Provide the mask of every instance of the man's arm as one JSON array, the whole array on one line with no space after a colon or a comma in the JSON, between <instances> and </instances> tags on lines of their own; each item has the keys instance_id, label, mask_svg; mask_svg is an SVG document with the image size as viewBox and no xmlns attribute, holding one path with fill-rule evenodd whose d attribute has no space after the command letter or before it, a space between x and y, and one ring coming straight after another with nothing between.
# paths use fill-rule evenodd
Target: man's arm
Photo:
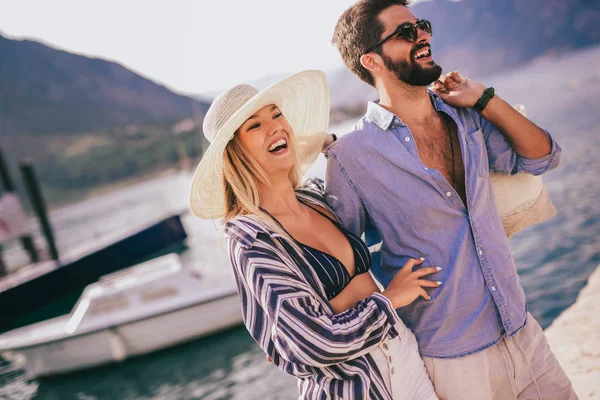
<instances>
[{"instance_id":1,"label":"man's arm","mask_svg":"<svg viewBox=\"0 0 600 400\"><path fill-rule=\"evenodd\" d=\"M480 114L476 113L472 108L482 95L485 88L483 84L471 81L462 77L456 72L451 72L434 83L433 88L444 101L452 106L468 108L480 120L482 132L485 138L490 164L493 169L501 172L513 174L524 172L536 175L541 174L557 166L560 158L561 149L545 130L541 129L495 94Z\"/></svg>"},{"instance_id":2,"label":"man's arm","mask_svg":"<svg viewBox=\"0 0 600 400\"><path fill-rule=\"evenodd\" d=\"M550 154L552 149L552 141L547 133L532 122L495 94L480 115L491 123L505 136L513 150L520 156L532 159L540 158Z\"/></svg>"},{"instance_id":3,"label":"man's arm","mask_svg":"<svg viewBox=\"0 0 600 400\"><path fill-rule=\"evenodd\" d=\"M336 152L337 143L331 146L328 150L328 154L325 185L325 199L343 225L357 235L361 236L365 229L366 217L366 213L362 201L354 184L346 172Z\"/></svg>"}]
</instances>

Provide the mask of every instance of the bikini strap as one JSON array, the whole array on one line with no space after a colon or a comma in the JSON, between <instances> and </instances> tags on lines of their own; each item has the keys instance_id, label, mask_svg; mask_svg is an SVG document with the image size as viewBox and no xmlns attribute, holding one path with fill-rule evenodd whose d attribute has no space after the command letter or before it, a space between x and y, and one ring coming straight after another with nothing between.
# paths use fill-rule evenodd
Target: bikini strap
<instances>
[{"instance_id":1,"label":"bikini strap","mask_svg":"<svg viewBox=\"0 0 600 400\"><path fill-rule=\"evenodd\" d=\"M301 203L307 206L323 216L339 227L342 226L337 220L333 219L323 212L318 209L314 207L309 204L303 202Z\"/></svg>"}]
</instances>

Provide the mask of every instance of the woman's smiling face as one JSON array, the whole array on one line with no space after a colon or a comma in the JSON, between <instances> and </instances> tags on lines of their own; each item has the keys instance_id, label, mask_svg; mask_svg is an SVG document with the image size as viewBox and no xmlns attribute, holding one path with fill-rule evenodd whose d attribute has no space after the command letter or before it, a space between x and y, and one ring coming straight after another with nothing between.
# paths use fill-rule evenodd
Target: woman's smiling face
<instances>
[{"instance_id":1,"label":"woman's smiling face","mask_svg":"<svg viewBox=\"0 0 600 400\"><path fill-rule=\"evenodd\" d=\"M254 159L266 173L270 176L286 173L294 166L295 162L291 139L292 131L289 124L276 105L271 104L264 107L259 110L244 122L239 128L237 133L240 141Z\"/></svg>"}]
</instances>

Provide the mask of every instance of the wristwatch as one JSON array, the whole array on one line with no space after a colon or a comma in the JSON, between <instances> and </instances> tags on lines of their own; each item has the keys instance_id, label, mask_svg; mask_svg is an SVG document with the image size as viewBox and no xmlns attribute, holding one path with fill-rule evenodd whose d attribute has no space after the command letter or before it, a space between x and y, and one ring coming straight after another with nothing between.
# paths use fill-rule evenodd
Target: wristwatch
<instances>
[{"instance_id":1,"label":"wristwatch","mask_svg":"<svg viewBox=\"0 0 600 400\"><path fill-rule=\"evenodd\" d=\"M490 88L485 89L482 95L473 107L473 108L476 112L481 113L487 105L490 100L494 97L495 91L493 87L488 87Z\"/></svg>"}]
</instances>

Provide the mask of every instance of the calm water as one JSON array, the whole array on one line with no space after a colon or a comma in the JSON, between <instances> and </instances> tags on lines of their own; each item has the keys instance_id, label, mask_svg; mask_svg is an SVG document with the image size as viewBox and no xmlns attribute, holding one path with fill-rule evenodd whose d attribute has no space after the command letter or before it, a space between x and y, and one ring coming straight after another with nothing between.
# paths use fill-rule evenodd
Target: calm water
<instances>
[{"instance_id":1,"label":"calm water","mask_svg":"<svg viewBox=\"0 0 600 400\"><path fill-rule=\"evenodd\" d=\"M555 218L519 234L510 241L532 314L546 327L563 310L573 303L590 274L600 262L600 184L600 68L600 47L555 60L546 60L513 73L489 80L500 95L511 102L526 104L530 118L551 131L564 148L561 167L545 176L545 183L560 214ZM264 356L241 326L208 338L121 363L48 380L34 380L19 372L0 376L0 399L76 399L80 400L107 399L149 400L168 399L290 399L296 397L295 382L265 361ZM185 208L190 174L170 174L125 190L56 211L52 217L61 248L70 248L92 239L98 239L124 227L136 225ZM189 250L182 254L184 263L209 275L232 279L216 226L211 222L200 221L189 215L183 219L189 234ZM324 160L320 159L309 175L323 176ZM345 128L339 127L335 132L342 132Z\"/></svg>"}]
</instances>

